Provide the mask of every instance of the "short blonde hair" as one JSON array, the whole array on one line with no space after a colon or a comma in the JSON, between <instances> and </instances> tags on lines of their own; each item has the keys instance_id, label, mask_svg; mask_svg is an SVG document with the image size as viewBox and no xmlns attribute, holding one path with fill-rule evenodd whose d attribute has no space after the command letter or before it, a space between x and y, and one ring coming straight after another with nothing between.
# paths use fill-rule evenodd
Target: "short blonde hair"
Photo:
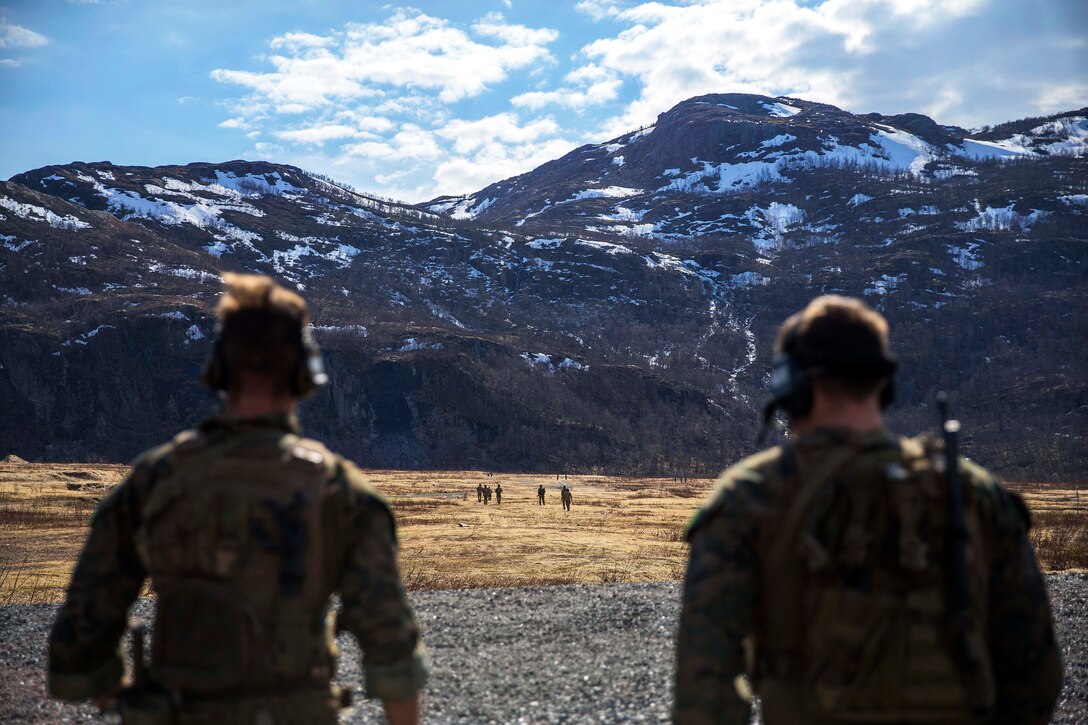
<instances>
[{"instance_id":1,"label":"short blonde hair","mask_svg":"<svg viewBox=\"0 0 1088 725\"><path fill-rule=\"evenodd\" d=\"M302 324L308 322L309 316L307 303L300 295L284 287L271 277L266 275L232 273L228 272L222 275L225 288L217 307L217 313L221 323L230 315L240 310L248 308L262 308L270 311L275 310L287 316L296 316Z\"/></svg>"}]
</instances>

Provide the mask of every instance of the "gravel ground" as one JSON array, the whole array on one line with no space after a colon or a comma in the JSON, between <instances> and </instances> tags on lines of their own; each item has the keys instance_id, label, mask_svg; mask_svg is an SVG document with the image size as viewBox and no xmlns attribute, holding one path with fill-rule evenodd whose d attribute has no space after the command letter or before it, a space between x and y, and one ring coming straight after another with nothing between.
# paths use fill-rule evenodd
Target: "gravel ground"
<instances>
[{"instance_id":1,"label":"gravel ground","mask_svg":"<svg viewBox=\"0 0 1088 725\"><path fill-rule=\"evenodd\" d=\"M678 584L577 586L518 589L418 592L411 595L435 666L425 697L426 721L437 723L597 723L666 721L671 697L672 652L679 597ZM55 609L53 605L0 607L0 722L39 723L88 722L98 719L92 707L63 705L44 697L44 645ZM1088 723L1088 623L1084 622L1088 574L1055 574L1048 577L1066 669L1066 681L1054 723ZM356 685L360 680L358 651L351 639L343 638L339 681ZM348 723L380 722L380 709L376 703L362 702L341 719ZM147 615L148 602L139 602L135 613Z\"/></svg>"}]
</instances>

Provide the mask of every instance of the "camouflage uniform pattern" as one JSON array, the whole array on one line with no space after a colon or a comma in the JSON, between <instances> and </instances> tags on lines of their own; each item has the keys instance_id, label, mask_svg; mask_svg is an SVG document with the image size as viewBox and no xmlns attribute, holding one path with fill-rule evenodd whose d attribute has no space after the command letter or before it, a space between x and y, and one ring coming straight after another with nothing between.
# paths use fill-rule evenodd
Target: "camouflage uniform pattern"
<instances>
[{"instance_id":1,"label":"camouflage uniform pattern","mask_svg":"<svg viewBox=\"0 0 1088 725\"><path fill-rule=\"evenodd\" d=\"M245 420L216 417L137 458L130 476L101 502L92 520L91 531L74 572L49 640L48 689L53 695L66 700L84 700L114 692L124 672L118 644L126 626L128 606L138 597L148 575L134 541L146 504L158 481L168 477L179 447L206 449L236 440L240 436L264 435L270 439L299 433L294 416L280 415ZM334 455L332 474L322 490L319 505L322 566L321 593L326 597L338 591L343 602L336 629L354 634L365 655L363 666L368 696L386 699L403 699L413 696L426 682L429 666L416 621L407 600L396 561L397 542L394 519L388 507L352 463ZM312 683L327 690L331 666Z\"/></svg>"},{"instance_id":2,"label":"camouflage uniform pattern","mask_svg":"<svg viewBox=\"0 0 1088 725\"><path fill-rule=\"evenodd\" d=\"M761 565L768 533L781 521L798 489L797 476L789 474L781 446L747 458L723 473L713 494L689 525L690 554L685 578L676 657L674 721L678 723L750 723L750 703L739 695L734 681L748 670L746 647L759 630L765 611ZM1061 663L1053 632L1047 591L1027 535L1030 523L1027 510L1019 496L1004 489L986 470L961 459L961 476L971 504L980 508L987 563L986 629L996 683L997 700L990 723L1048 723L1062 683ZM860 450L875 446L896 446L898 441L885 431L863 435L828 428L808 434L794 442L796 470L809 470L846 444Z\"/></svg>"}]
</instances>

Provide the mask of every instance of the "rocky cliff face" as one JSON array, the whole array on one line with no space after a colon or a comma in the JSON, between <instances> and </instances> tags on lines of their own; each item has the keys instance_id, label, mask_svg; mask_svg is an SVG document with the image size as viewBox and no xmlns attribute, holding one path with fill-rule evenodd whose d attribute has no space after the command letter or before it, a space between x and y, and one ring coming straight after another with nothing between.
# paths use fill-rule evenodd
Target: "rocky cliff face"
<instances>
[{"instance_id":1,"label":"rocky cliff face","mask_svg":"<svg viewBox=\"0 0 1088 725\"><path fill-rule=\"evenodd\" d=\"M904 370L895 422L905 431L933 425L928 401L939 386L957 392L972 452L1013 476L1069 476L1084 471L1088 371L1077 346L1086 336L1085 296L1088 110L1009 124L975 135L916 114L857 116L821 103L730 94L694 98L661 115L654 126L572 154L471 195L412 207L358 194L292 167L251 161L152 168L81 164L35 170L0 183L0 406L0 452L31 458L127 458L215 408L195 381L214 329L210 318L221 270L267 271L299 287L308 296L335 383L303 407L308 429L368 465L684 472L712 472L749 449L775 325L817 293L837 292L865 297L889 316Z\"/></svg>"}]
</instances>

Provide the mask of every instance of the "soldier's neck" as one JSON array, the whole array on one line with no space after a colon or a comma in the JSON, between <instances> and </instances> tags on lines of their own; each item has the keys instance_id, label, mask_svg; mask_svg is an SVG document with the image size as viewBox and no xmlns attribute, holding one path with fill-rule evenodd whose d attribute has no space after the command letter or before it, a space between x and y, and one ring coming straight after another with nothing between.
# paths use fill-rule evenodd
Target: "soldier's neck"
<instances>
[{"instance_id":1,"label":"soldier's neck","mask_svg":"<svg viewBox=\"0 0 1088 725\"><path fill-rule=\"evenodd\" d=\"M224 413L228 416L239 418L253 418L279 414L295 414L297 410L297 399L292 396L284 394L278 394L273 386L261 383L247 384L231 392L227 399Z\"/></svg>"},{"instance_id":2,"label":"soldier's neck","mask_svg":"<svg viewBox=\"0 0 1088 725\"><path fill-rule=\"evenodd\" d=\"M805 418L791 422L791 432L796 435L802 435L821 428L838 428L863 433L884 429L884 417L878 398L874 396L862 400L840 397L825 396L817 389L814 393L812 411Z\"/></svg>"}]
</instances>

